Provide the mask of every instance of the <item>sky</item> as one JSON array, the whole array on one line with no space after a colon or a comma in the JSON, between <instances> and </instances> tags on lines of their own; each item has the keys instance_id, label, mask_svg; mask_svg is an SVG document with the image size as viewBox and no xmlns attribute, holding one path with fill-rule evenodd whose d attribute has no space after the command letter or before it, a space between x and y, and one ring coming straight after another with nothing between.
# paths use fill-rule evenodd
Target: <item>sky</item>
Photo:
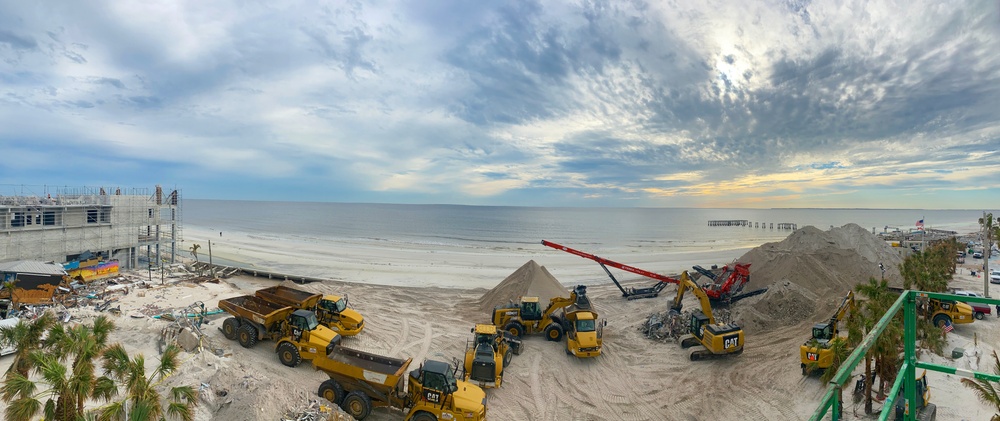
<instances>
[{"instance_id":1,"label":"sky","mask_svg":"<svg viewBox=\"0 0 1000 421\"><path fill-rule=\"evenodd\" d=\"M20 194L25 186L112 186L180 189L183 198L533 206L694 207L774 208L778 207L1000 209L1000 4L996 1L810 1L806 0L542 1L128 1L0 1L0 195Z\"/></svg>"}]
</instances>

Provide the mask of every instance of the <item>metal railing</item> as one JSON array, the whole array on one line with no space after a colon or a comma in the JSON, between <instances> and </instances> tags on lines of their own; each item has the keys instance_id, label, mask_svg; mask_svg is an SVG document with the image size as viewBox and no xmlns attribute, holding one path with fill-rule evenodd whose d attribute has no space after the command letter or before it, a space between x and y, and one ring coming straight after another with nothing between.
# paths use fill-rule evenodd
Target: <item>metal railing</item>
<instances>
[{"instance_id":1,"label":"metal railing","mask_svg":"<svg viewBox=\"0 0 1000 421\"><path fill-rule=\"evenodd\" d=\"M833 421L841 420L843 402L842 395L842 387L850 378L855 368L898 312L902 309L904 317L904 359L901 368L883 405L879 420L886 420L890 415L895 413L895 404L900 387L904 387L904 398L908 408L917 408L917 393L915 372L918 368L982 380L1000 382L1000 376L970 370L918 361L916 357L916 298L922 298L994 305L1000 305L1000 300L995 299L908 290L903 292L896 301L840 367L828 386L820 405L809 420L814 421L822 420L830 412ZM917 410L910 410L903 418L908 421L916 420Z\"/></svg>"}]
</instances>

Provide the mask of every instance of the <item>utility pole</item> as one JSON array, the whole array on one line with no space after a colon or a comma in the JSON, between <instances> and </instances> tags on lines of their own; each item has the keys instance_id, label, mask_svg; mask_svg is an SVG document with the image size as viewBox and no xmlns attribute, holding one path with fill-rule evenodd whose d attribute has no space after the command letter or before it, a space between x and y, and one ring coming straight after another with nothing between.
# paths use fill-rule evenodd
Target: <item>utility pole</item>
<instances>
[{"instance_id":1,"label":"utility pole","mask_svg":"<svg viewBox=\"0 0 1000 421\"><path fill-rule=\"evenodd\" d=\"M211 242L209 239L208 244L210 263L210 267L212 278L214 279L216 278L214 269L214 265L212 261L212 255Z\"/></svg>"},{"instance_id":2,"label":"utility pole","mask_svg":"<svg viewBox=\"0 0 1000 421\"><path fill-rule=\"evenodd\" d=\"M983 235L983 258L984 264L983 268L984 290L984 295L986 298L990 298L989 287L990 282L989 261L990 254L992 247L992 234L993 228L992 213L987 218L987 214L984 210L983 215L982 224L984 232Z\"/></svg>"}]
</instances>

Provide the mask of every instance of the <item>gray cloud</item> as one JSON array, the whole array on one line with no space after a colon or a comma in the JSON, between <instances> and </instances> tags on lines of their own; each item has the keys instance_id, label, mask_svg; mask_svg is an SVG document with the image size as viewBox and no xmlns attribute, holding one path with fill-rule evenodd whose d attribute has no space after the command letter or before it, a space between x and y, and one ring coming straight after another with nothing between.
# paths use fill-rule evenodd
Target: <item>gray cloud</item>
<instances>
[{"instance_id":1,"label":"gray cloud","mask_svg":"<svg viewBox=\"0 0 1000 421\"><path fill-rule=\"evenodd\" d=\"M512 0L496 3L398 1L383 5L354 1L333 3L291 2L283 5L206 3L184 9L151 11L142 2L70 3L44 10L25 2L0 7L0 147L12 147L12 139L116 143L124 159L163 155L179 168L204 167L228 180L295 180L295 185L342 183L361 197L456 197L483 184L511 181L493 196L501 200L545 191L545 201L590 204L585 197L627 198L648 206L665 203L644 191L682 192L740 182L779 186L773 179L802 172L842 183L817 187L817 191L964 187L972 183L1000 189L989 177L1000 146L1000 13L992 1L973 1L960 8L926 7L936 2L885 5L893 14L865 5L844 8L834 4L798 0L739 2L721 10L699 2L571 2ZM791 188L761 187L762 194L792 195Z\"/></svg>"},{"instance_id":2,"label":"gray cloud","mask_svg":"<svg viewBox=\"0 0 1000 421\"><path fill-rule=\"evenodd\" d=\"M38 48L38 45L34 38L27 36L22 36L7 30L0 29L0 44L6 44L13 49L24 50L33 50Z\"/></svg>"}]
</instances>

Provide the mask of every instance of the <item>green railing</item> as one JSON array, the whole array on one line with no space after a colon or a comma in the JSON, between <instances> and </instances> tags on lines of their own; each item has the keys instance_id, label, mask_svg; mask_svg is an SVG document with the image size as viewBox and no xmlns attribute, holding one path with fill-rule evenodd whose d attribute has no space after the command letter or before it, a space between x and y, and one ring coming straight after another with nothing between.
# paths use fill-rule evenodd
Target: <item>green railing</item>
<instances>
[{"instance_id":1,"label":"green railing","mask_svg":"<svg viewBox=\"0 0 1000 421\"><path fill-rule=\"evenodd\" d=\"M957 375L963 377L1000 382L1000 376L946 366L917 361L915 352L916 332L916 301L918 297L992 305L1000 305L1000 300L907 290L903 292L897 300L841 366L830 383L819 407L809 420L818 421L830 413L834 421L841 419L843 401L842 396L843 385L849 380L855 368L901 308L904 316L904 360L898 375L888 396L884 401L879 419L883 421L895 413L895 404L900 388L905 385L903 398L910 403L917 402L915 376L917 368ZM913 410L905 415L906 421L915 421L917 411ZM910 404L909 408L916 408L916 405Z\"/></svg>"}]
</instances>

